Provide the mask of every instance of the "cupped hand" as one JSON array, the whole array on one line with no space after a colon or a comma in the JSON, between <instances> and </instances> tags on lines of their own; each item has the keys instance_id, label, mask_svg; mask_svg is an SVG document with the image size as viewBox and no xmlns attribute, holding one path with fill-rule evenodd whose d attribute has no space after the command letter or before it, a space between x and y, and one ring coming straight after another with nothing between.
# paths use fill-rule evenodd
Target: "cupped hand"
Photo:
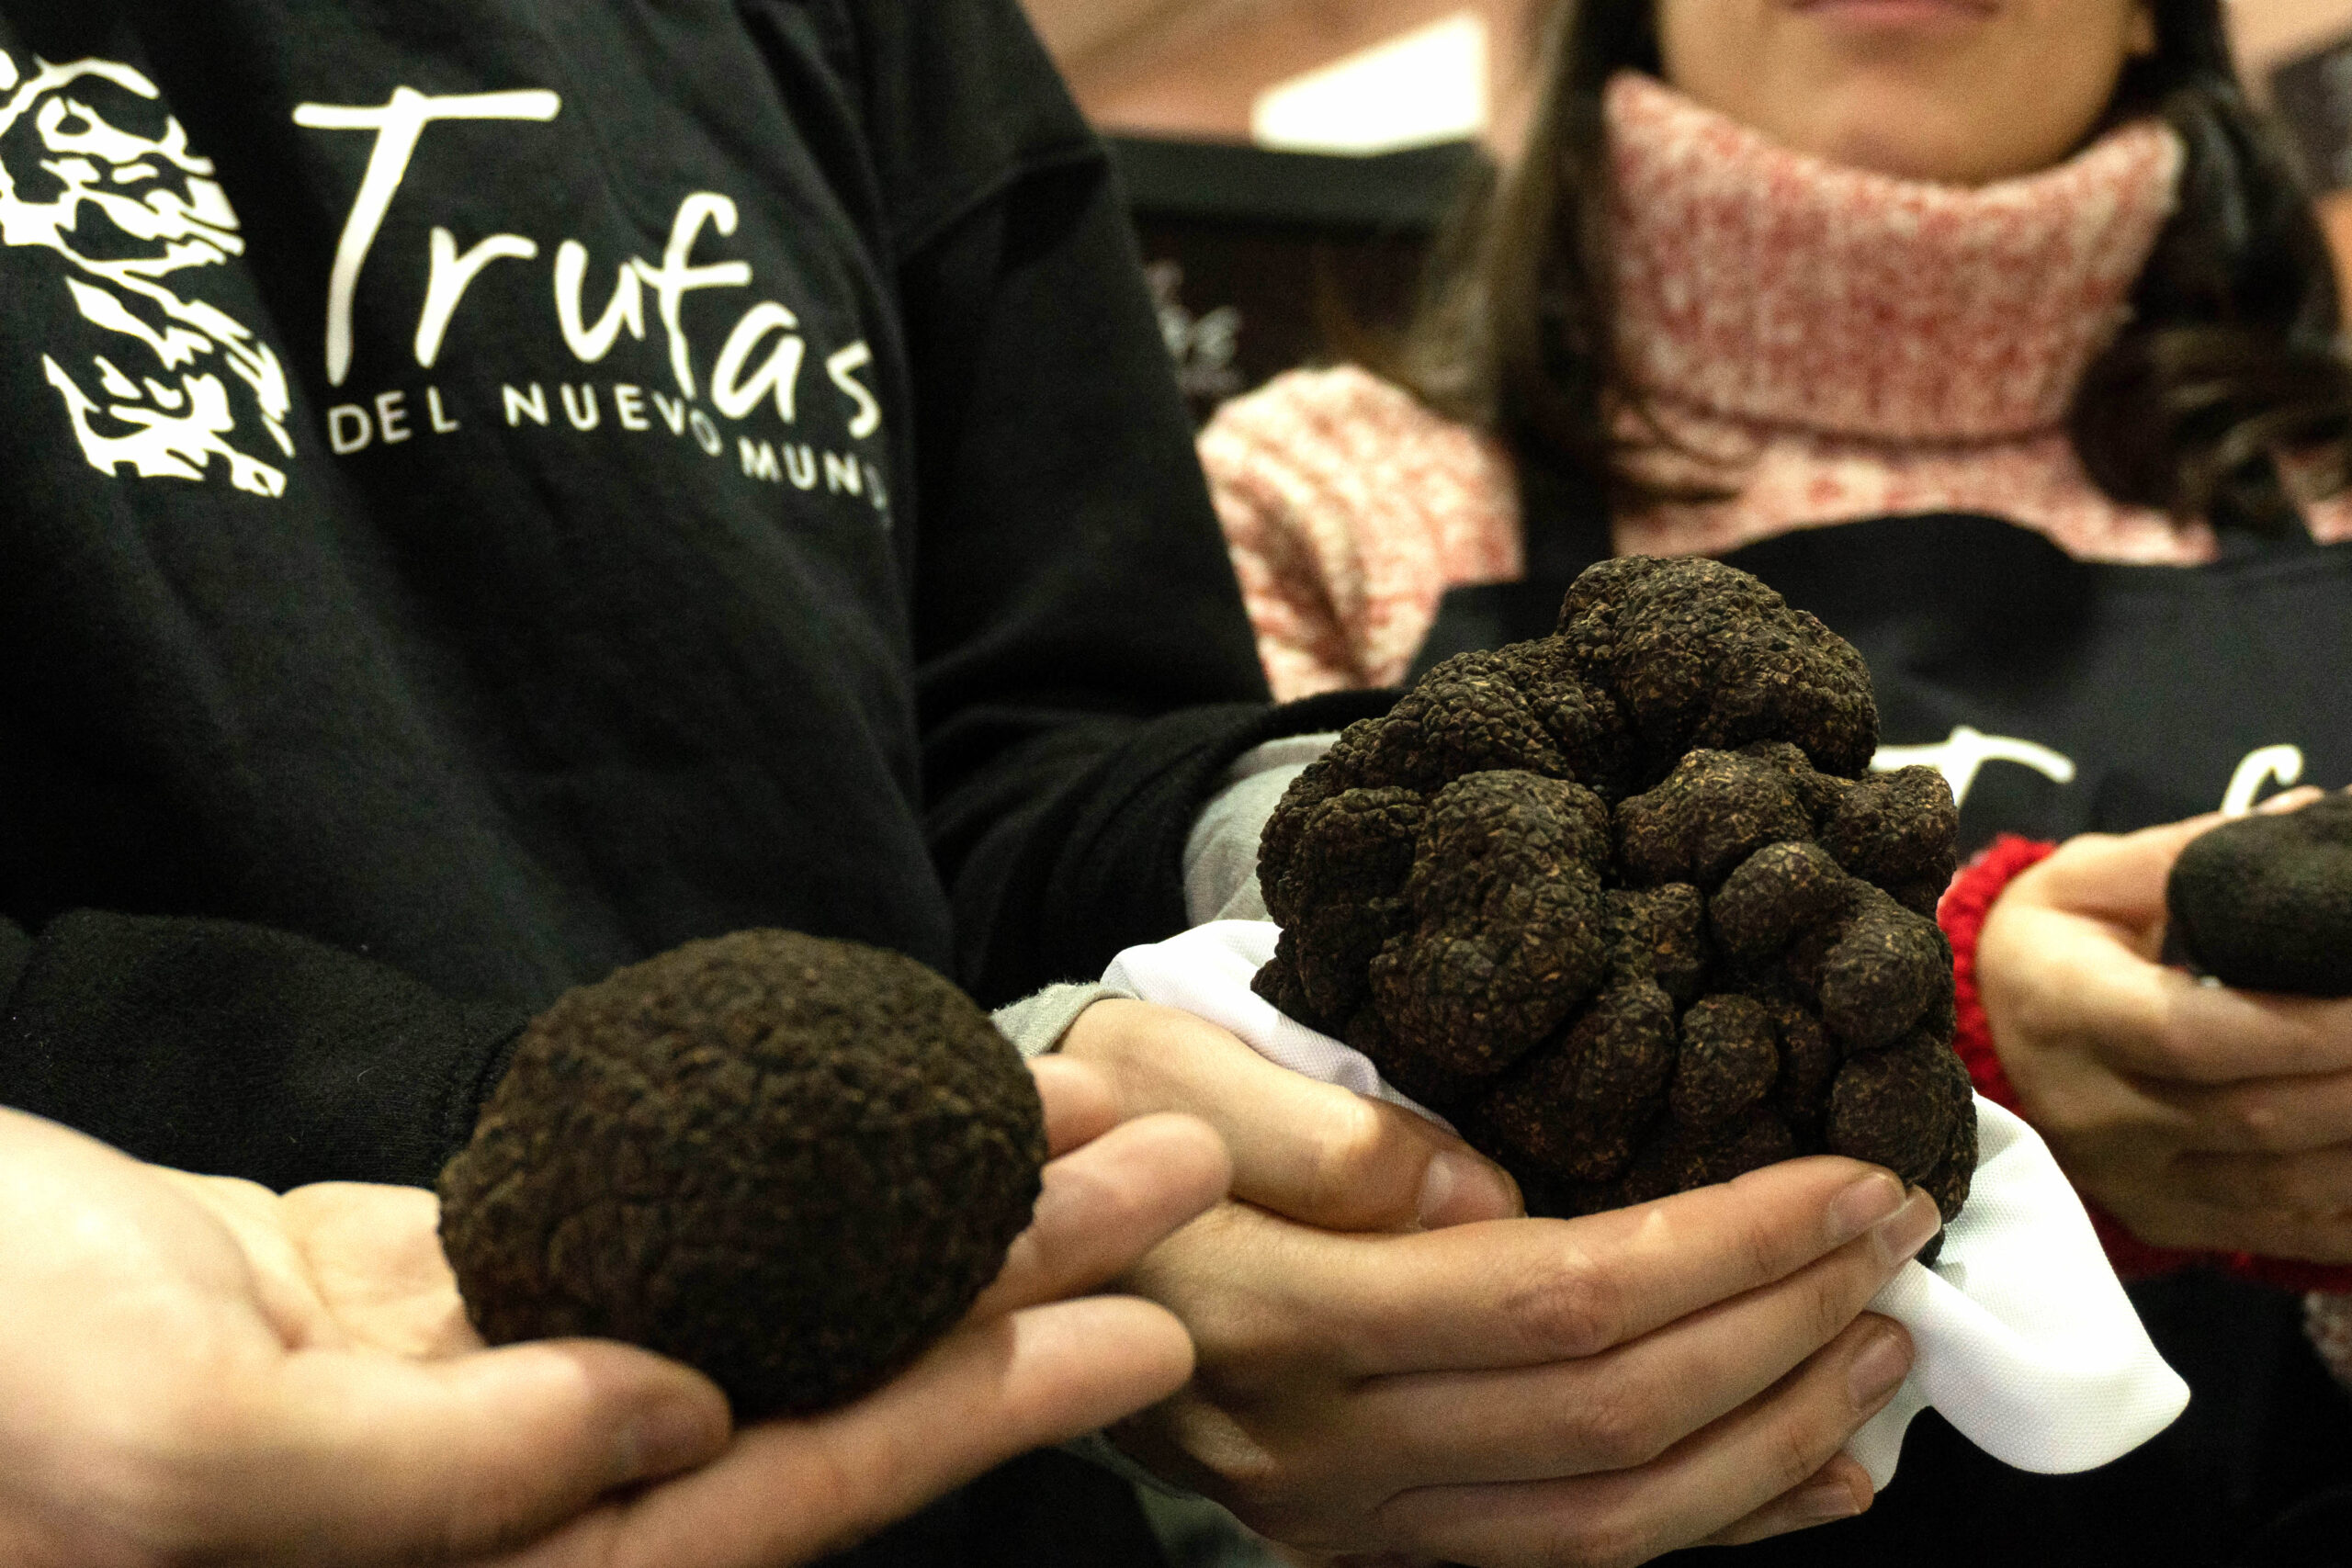
<instances>
[{"instance_id":1,"label":"cupped hand","mask_svg":"<svg viewBox=\"0 0 2352 1568\"><path fill-rule=\"evenodd\" d=\"M332 1185L277 1196L249 1184L159 1170L37 1118L0 1115L0 1562L37 1568L136 1568L169 1564L575 1563L601 1568L742 1568L798 1562L854 1540L1009 1456L1096 1427L1179 1385L1193 1363L1183 1329L1165 1310L1128 1298L1059 1299L1096 1288L1223 1193L1230 1167L1213 1133L1194 1121L1163 1116L1121 1126L1113 1096L1086 1070L1058 1061L1037 1066L1055 1157L1035 1215L994 1285L959 1327L882 1390L835 1413L730 1432L724 1397L697 1373L628 1346L578 1340L484 1349L468 1325L437 1240L435 1201L420 1190Z\"/></svg>"},{"instance_id":2,"label":"cupped hand","mask_svg":"<svg viewBox=\"0 0 2352 1568\"><path fill-rule=\"evenodd\" d=\"M1978 941L1977 982L1996 1051L2027 1114L2079 1189L2145 1242L2173 1248L2239 1252L2332 1264L2352 1263L2352 1002L2256 995L2205 983L2163 964L2166 879L2185 846L2223 819L2216 815L2122 837L2079 837L2015 880L1996 903ZM2299 791L2271 806L2289 810L2318 795Z\"/></svg>"},{"instance_id":3,"label":"cupped hand","mask_svg":"<svg viewBox=\"0 0 2352 1568\"><path fill-rule=\"evenodd\" d=\"M1863 1307L1939 1227L1933 1202L1882 1170L1834 1158L1793 1162L1658 1203L1570 1222L1519 1218L1516 1191L1498 1169L1423 1119L1272 1066L1215 1025L1139 1003L1103 1003L1082 1017L1063 1049L1107 1071L1129 1112L1180 1106L1216 1125L1235 1155L1234 1197L1155 1250L1126 1283L1174 1310L1194 1336L1200 1368L1183 1392L1114 1430L1121 1445L1165 1475L1212 1496L1276 1541L1320 1552L1444 1560L1483 1567L1633 1563L1694 1542L1750 1540L1860 1512L1872 1500L1868 1477L1839 1450L1893 1394L1911 1363L1907 1335Z\"/></svg>"}]
</instances>

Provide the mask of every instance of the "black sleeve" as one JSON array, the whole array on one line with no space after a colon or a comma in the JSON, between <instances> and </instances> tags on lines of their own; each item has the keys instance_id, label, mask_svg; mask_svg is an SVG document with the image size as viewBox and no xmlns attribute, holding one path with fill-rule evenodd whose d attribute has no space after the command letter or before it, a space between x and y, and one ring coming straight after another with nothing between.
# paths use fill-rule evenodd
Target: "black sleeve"
<instances>
[{"instance_id":1,"label":"black sleeve","mask_svg":"<svg viewBox=\"0 0 2352 1568\"><path fill-rule=\"evenodd\" d=\"M896 239L915 392L921 537L915 610L932 846L955 894L961 979L991 1005L1051 981L1096 974L1119 947L1168 935L1183 924L1180 849L1223 766L1253 743L1353 717L1362 702L1270 715L1265 682L1141 272L1128 216L1108 164L1012 1L864 6L876 101L868 110Z\"/></svg>"},{"instance_id":2,"label":"black sleeve","mask_svg":"<svg viewBox=\"0 0 2352 1568\"><path fill-rule=\"evenodd\" d=\"M502 1075L522 1020L502 1010L455 1004L390 967L308 939L238 922L75 913L58 918L33 936L0 921L0 1100L102 1139L141 1159L201 1173L239 1176L280 1190L324 1179L431 1185L444 1161L470 1136L476 1108Z\"/></svg>"}]
</instances>

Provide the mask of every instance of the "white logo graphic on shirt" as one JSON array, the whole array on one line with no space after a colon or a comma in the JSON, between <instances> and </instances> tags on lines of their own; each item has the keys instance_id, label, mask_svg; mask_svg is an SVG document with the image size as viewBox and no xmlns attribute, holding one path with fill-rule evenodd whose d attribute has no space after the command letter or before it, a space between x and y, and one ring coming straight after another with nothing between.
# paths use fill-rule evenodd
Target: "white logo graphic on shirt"
<instances>
[{"instance_id":1,"label":"white logo graphic on shirt","mask_svg":"<svg viewBox=\"0 0 2352 1568\"><path fill-rule=\"evenodd\" d=\"M1958 805L1965 805L1983 768L1990 761L2027 767L2064 787L2075 784L2078 771L2074 761L2044 745L2011 737L1986 734L1961 725L1942 745L1881 746L1871 765L1878 772L1892 772L1913 765L1932 766L1944 775ZM2225 816L2243 816L2252 811L2274 784L2282 790L2301 783L2308 762L2303 750L2290 743L2259 748L2244 758L2234 770L2219 808Z\"/></svg>"},{"instance_id":2,"label":"white logo graphic on shirt","mask_svg":"<svg viewBox=\"0 0 2352 1568\"><path fill-rule=\"evenodd\" d=\"M1964 805L1982 769L1987 762L2001 761L2029 768L2062 785L2074 784L2077 770L2074 761L2039 743L2005 736L1986 735L1966 725L1955 728L1946 744L1918 746L1883 746L1871 764L1877 771L1891 772L1917 764L1933 767L1944 775L1958 804Z\"/></svg>"},{"instance_id":3,"label":"white logo graphic on shirt","mask_svg":"<svg viewBox=\"0 0 2352 1568\"><path fill-rule=\"evenodd\" d=\"M51 250L67 265L62 283L93 335L64 355L44 355L45 377L62 399L87 462L111 476L127 465L137 477L203 480L218 460L237 489L272 498L285 492L286 472L254 454L262 432L279 456L292 457L288 379L277 356L253 332L212 305L184 296L187 275L223 265L244 250L240 223L208 160L191 153L181 124L157 107L161 133L152 137L114 123L90 100L129 97L161 105L154 84L128 65L92 60L57 65L37 61L31 76L0 55L0 245ZM261 431L241 429L241 408Z\"/></svg>"},{"instance_id":4,"label":"white logo graphic on shirt","mask_svg":"<svg viewBox=\"0 0 2352 1568\"><path fill-rule=\"evenodd\" d=\"M665 435L740 468L744 479L859 499L888 521L885 475L862 446L884 430L884 404L867 380L876 356L863 336L831 348L792 306L765 293L751 262L725 252L743 223L743 209L724 192L690 189L679 197L658 255L594 256L578 237L458 229L460 218L425 204L448 201L447 166L410 192L412 170L447 153L444 126L508 124L523 138L564 112L560 95L537 87L438 96L400 85L381 103L298 103L291 118L305 130L366 137L368 155L338 240L326 293L325 380L345 400L324 409L327 446L340 458L454 434L476 422L624 441ZM469 408L463 375L442 382L444 358L499 307L475 302L475 287L492 274L511 310L516 278L526 276L573 363L533 366ZM379 342L372 363L361 339L363 280L372 269L409 270L425 282L413 335L389 357ZM388 220L398 209L408 219L387 242ZM444 215L419 237L413 224Z\"/></svg>"}]
</instances>

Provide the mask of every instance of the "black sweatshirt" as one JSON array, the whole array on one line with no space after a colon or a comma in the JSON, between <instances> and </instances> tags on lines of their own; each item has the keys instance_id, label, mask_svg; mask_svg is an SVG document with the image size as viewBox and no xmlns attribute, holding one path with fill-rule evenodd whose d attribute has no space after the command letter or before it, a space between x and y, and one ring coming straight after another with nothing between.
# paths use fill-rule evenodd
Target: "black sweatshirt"
<instances>
[{"instance_id":1,"label":"black sweatshirt","mask_svg":"<svg viewBox=\"0 0 2352 1568\"><path fill-rule=\"evenodd\" d=\"M1252 742L1330 718L1269 715L1253 649L1102 157L1011 0L0 0L0 1097L163 1161L288 1185L324 1178L426 1181L488 1089L515 1021L565 987L690 938L772 924L896 947L1000 1001L1181 925L1181 841L1216 771Z\"/></svg>"}]
</instances>

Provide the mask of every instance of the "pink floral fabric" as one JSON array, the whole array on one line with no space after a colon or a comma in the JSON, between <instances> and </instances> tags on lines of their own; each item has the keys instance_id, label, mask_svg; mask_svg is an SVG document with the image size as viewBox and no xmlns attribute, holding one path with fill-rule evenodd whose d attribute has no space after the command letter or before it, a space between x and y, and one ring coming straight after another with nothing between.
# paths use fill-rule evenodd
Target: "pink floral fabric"
<instances>
[{"instance_id":1,"label":"pink floral fabric","mask_svg":"<svg viewBox=\"0 0 2352 1568\"><path fill-rule=\"evenodd\" d=\"M1200 449L1271 683L1283 700L1335 689L1394 684L1403 677L1449 586L1515 580L1524 572L1513 462L1498 443L1430 413L1405 391L1356 367L1288 375L1252 396L1227 405L1201 434Z\"/></svg>"}]
</instances>

